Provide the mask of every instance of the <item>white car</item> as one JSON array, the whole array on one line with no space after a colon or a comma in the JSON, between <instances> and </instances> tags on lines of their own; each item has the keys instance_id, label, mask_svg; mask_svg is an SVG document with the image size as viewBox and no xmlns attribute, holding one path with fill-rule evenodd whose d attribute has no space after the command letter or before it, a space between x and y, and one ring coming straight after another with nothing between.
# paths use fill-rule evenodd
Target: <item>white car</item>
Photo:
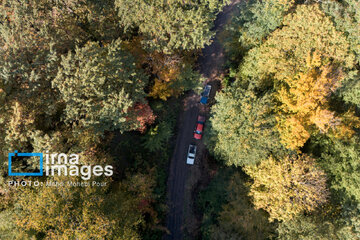
<instances>
[{"instance_id":1,"label":"white car","mask_svg":"<svg viewBox=\"0 0 360 240\"><path fill-rule=\"evenodd\" d=\"M193 165L194 163L196 152L197 147L195 145L191 144L189 146L187 158L187 164Z\"/></svg>"}]
</instances>

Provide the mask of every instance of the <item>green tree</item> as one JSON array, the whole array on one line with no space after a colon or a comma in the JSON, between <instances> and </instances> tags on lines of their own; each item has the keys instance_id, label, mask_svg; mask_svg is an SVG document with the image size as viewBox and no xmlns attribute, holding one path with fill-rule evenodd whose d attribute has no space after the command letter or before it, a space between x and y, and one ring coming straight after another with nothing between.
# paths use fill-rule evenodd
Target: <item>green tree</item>
<instances>
[{"instance_id":1,"label":"green tree","mask_svg":"<svg viewBox=\"0 0 360 240\"><path fill-rule=\"evenodd\" d=\"M209 43L214 34L211 30L214 21L217 14L228 1L224 0L219 1L215 0L196 1L192 0L188 1L176 0L165 1L159 0L143 1L145 0L115 0L115 5L117 9L120 20L119 24L126 30L131 29L138 28L139 32L144 36L145 45L151 49L156 49L168 53L178 50L188 50L201 49L204 45Z\"/></svg>"},{"instance_id":2,"label":"green tree","mask_svg":"<svg viewBox=\"0 0 360 240\"><path fill-rule=\"evenodd\" d=\"M319 66L324 66L330 63L337 63L344 67L351 68L354 63L354 56L350 49L348 41L342 33L336 30L330 18L326 16L319 8L317 4L313 5L298 5L295 12L286 16L283 22L283 27L274 31L264 43L259 47L251 49L241 68L241 75L247 79L252 81L256 81L259 86L272 84L273 79L276 82L292 77L300 72L306 72L308 55L316 51L320 58Z\"/></svg>"},{"instance_id":3,"label":"green tree","mask_svg":"<svg viewBox=\"0 0 360 240\"><path fill-rule=\"evenodd\" d=\"M268 220L268 215L265 211L256 209L248 196L249 188L246 184L244 176L238 173L236 173L231 176L226 189L227 194L223 196L219 196L220 199L227 196L227 203L222 205L217 219L218 223L217 225L213 225L210 229L210 239L218 240L237 239L241 239L245 236L249 239L265 239L270 236L274 229L274 224L271 224Z\"/></svg>"},{"instance_id":4,"label":"green tree","mask_svg":"<svg viewBox=\"0 0 360 240\"><path fill-rule=\"evenodd\" d=\"M90 40L95 41L107 41L118 38L121 34L117 23L118 19L113 1L109 0L105 0L100 2L95 0L81 0L69 1L61 0L57 1L35 0L30 3L21 3L15 0L5 0L0 8L1 12L2 24L1 29L3 34L6 33L4 38L0 40L9 43L8 47L13 47L14 43L16 47L26 46L28 40L35 37L39 40L43 38L48 41L52 40L55 44L55 49L62 53L75 48L76 44L81 45ZM42 50L40 41L38 50Z\"/></svg>"},{"instance_id":5,"label":"green tree","mask_svg":"<svg viewBox=\"0 0 360 240\"><path fill-rule=\"evenodd\" d=\"M304 215L300 214L291 220L280 222L277 229L278 235L278 239L285 240L301 239L306 240L311 240L315 239L322 240L334 239L335 240L351 240L360 238L359 223L360 225L359 210L353 209L349 211L342 210L341 214L337 213L327 214L324 212L317 211L312 214Z\"/></svg>"},{"instance_id":6,"label":"green tree","mask_svg":"<svg viewBox=\"0 0 360 240\"><path fill-rule=\"evenodd\" d=\"M247 49L260 45L264 39L264 38L281 25L284 17L289 8L294 4L294 0L285 0L283 1L273 0L255 1L246 1L242 2L238 5L239 13L233 16L232 20L226 30L230 33L231 39L230 44L232 45L228 51L231 55L231 51L236 51L240 47Z\"/></svg>"},{"instance_id":7,"label":"green tree","mask_svg":"<svg viewBox=\"0 0 360 240\"><path fill-rule=\"evenodd\" d=\"M331 16L337 30L343 32L347 39L350 45L350 50L354 53L356 57L356 62L358 66L360 62L360 2L356 0L345 0L340 2L336 1L324 1L321 5L327 15ZM358 70L354 69L354 71L349 73L347 79L342 84L341 88L339 89L339 93L343 98L347 102L355 104L359 106L360 104L360 80Z\"/></svg>"},{"instance_id":8,"label":"green tree","mask_svg":"<svg viewBox=\"0 0 360 240\"><path fill-rule=\"evenodd\" d=\"M347 77L342 83L341 87L338 89L337 94L338 94L343 98L345 102L353 104L357 105L355 106L360 106L360 74L356 71L352 71L354 72L349 73Z\"/></svg>"},{"instance_id":9,"label":"green tree","mask_svg":"<svg viewBox=\"0 0 360 240\"><path fill-rule=\"evenodd\" d=\"M210 122L206 130L205 135L207 144L216 156L224 160L227 165L231 165L240 166L257 163L267 158L272 153L277 153L282 152L283 148L279 140L279 135L274 128L275 124L275 119L271 116L272 106L272 97L270 93L266 93L264 96L258 97L251 89L243 90L235 85L225 89L224 92L218 93L216 97L217 102L212 108Z\"/></svg>"},{"instance_id":10,"label":"green tree","mask_svg":"<svg viewBox=\"0 0 360 240\"><path fill-rule=\"evenodd\" d=\"M14 219L17 212L12 209L7 209L0 212L0 235L1 235L3 239L10 240L18 240L25 239L36 240L35 236L31 236L25 232L16 228L15 220Z\"/></svg>"},{"instance_id":11,"label":"green tree","mask_svg":"<svg viewBox=\"0 0 360 240\"><path fill-rule=\"evenodd\" d=\"M68 123L74 123L86 128L91 128L100 133L106 130L118 129L122 132L137 129L141 127L134 110L138 110L136 104L141 103L146 103L144 99L145 95L144 88L148 82L148 78L141 69L137 69L134 62L134 58L129 54L121 49L121 41L116 41L104 47L100 47L98 43L91 42L82 48L77 48L75 54L69 52L68 56L62 57L61 66L57 75L53 82L53 86L59 90L62 98L66 105L65 112L65 121ZM147 118L152 122L153 118L150 113Z\"/></svg>"},{"instance_id":12,"label":"green tree","mask_svg":"<svg viewBox=\"0 0 360 240\"><path fill-rule=\"evenodd\" d=\"M358 144L359 138L355 136L349 141L343 141L334 138L322 137L312 141L313 144L312 149L320 149L320 161L321 165L328 175L330 183L330 189L334 192L333 194L335 198L344 203L350 199L360 204L360 161L359 163L360 155L360 148Z\"/></svg>"},{"instance_id":13,"label":"green tree","mask_svg":"<svg viewBox=\"0 0 360 240\"><path fill-rule=\"evenodd\" d=\"M167 145L168 141L172 135L172 127L171 123L163 121L156 125L156 126L149 129L149 130L143 138L144 142L143 143L144 148L145 148L151 152L161 151L165 150Z\"/></svg>"},{"instance_id":14,"label":"green tree","mask_svg":"<svg viewBox=\"0 0 360 240\"><path fill-rule=\"evenodd\" d=\"M345 33L345 37L346 36L350 45L350 50L354 52L356 56L356 61L359 65L360 61L360 47L359 49L360 41L360 2L357 0L345 0L340 2L327 0L323 1L321 6L326 14L331 16L337 30Z\"/></svg>"},{"instance_id":15,"label":"green tree","mask_svg":"<svg viewBox=\"0 0 360 240\"><path fill-rule=\"evenodd\" d=\"M325 219L321 219L314 214L309 216L300 215L291 220L281 222L279 225L277 230L278 234L278 239L285 240L301 239L306 240L319 239L317 240L337 239L336 234L336 226L330 221Z\"/></svg>"}]
</instances>

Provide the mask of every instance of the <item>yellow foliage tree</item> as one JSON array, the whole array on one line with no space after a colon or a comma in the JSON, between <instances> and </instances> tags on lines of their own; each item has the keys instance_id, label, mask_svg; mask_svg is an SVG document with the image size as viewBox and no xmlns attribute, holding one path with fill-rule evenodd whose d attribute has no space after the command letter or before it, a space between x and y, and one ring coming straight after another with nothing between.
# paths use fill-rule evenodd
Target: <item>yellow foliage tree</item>
<instances>
[{"instance_id":1,"label":"yellow foliage tree","mask_svg":"<svg viewBox=\"0 0 360 240\"><path fill-rule=\"evenodd\" d=\"M154 98L159 98L165 100L171 96L177 96L182 93L183 89L176 87L174 87L172 83L177 80L180 74L182 65L183 59L177 55L168 55L158 52L154 52L150 54L152 73L157 76L157 77L149 95Z\"/></svg>"},{"instance_id":2,"label":"yellow foliage tree","mask_svg":"<svg viewBox=\"0 0 360 240\"><path fill-rule=\"evenodd\" d=\"M283 159L277 160L272 157L265 161L263 161L257 166L248 166L244 168L245 172L253 179L249 194L252 198L256 209L262 208L268 212L270 221L279 220L288 220L305 211L312 211L326 202L329 194L326 185L326 177L324 171L315 166L314 159L305 155L294 157L287 157Z\"/></svg>"},{"instance_id":3,"label":"yellow foliage tree","mask_svg":"<svg viewBox=\"0 0 360 240\"><path fill-rule=\"evenodd\" d=\"M281 83L276 96L280 104L278 110L278 121L277 128L280 132L282 143L290 149L295 150L303 146L310 136L312 132L328 133L330 129L336 132L336 136L341 137L349 137L353 133L352 129L356 124L357 119L353 114L352 117L348 114L346 118L354 120L345 122L342 120L345 116L337 115L332 111L329 110L328 98L335 89L340 85L343 75L339 68L335 68L329 65L320 68L321 63L319 55L316 52L307 58L307 72L298 74L293 78L286 78Z\"/></svg>"},{"instance_id":4,"label":"yellow foliage tree","mask_svg":"<svg viewBox=\"0 0 360 240\"><path fill-rule=\"evenodd\" d=\"M329 95L338 87L341 74L339 70L335 70L330 66L321 67L320 69L316 68L318 64L318 55L314 54L313 60L308 60L309 70L305 73L300 73L293 78L285 78L275 96L281 104L277 110L279 115L277 127L280 133L283 144L291 149L296 149L302 146L310 136L309 130L314 126L322 133L328 132L329 128L334 127L340 124L340 119L336 117L334 112L329 111L327 101Z\"/></svg>"},{"instance_id":5,"label":"yellow foliage tree","mask_svg":"<svg viewBox=\"0 0 360 240\"><path fill-rule=\"evenodd\" d=\"M34 127L33 125L35 117L34 116L34 112L27 112L23 105L19 101L14 101L11 112L10 119L6 125L5 136L4 140L9 151L17 150L25 150L25 148L28 144L29 136L31 131Z\"/></svg>"},{"instance_id":6,"label":"yellow foliage tree","mask_svg":"<svg viewBox=\"0 0 360 240\"><path fill-rule=\"evenodd\" d=\"M169 97L173 95L173 93L172 89L168 86L169 84L169 83L161 81L160 79L155 79L155 82L149 94L150 97L157 98L161 99L165 101Z\"/></svg>"}]
</instances>

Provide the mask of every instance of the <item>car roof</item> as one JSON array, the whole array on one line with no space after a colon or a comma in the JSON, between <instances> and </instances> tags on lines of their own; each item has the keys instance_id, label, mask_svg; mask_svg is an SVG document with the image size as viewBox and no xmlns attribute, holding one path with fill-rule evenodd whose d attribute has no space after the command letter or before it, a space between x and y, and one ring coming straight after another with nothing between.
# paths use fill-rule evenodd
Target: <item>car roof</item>
<instances>
[{"instance_id":1,"label":"car roof","mask_svg":"<svg viewBox=\"0 0 360 240\"><path fill-rule=\"evenodd\" d=\"M198 122L196 129L198 131L202 131L204 126L203 124L199 123Z\"/></svg>"}]
</instances>

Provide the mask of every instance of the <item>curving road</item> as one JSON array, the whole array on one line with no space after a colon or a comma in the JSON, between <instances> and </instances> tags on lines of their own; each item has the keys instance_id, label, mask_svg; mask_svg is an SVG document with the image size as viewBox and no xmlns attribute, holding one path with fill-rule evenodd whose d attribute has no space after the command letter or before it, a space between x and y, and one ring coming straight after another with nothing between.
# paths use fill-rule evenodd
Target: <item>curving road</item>
<instances>
[{"instance_id":1,"label":"curving road","mask_svg":"<svg viewBox=\"0 0 360 240\"><path fill-rule=\"evenodd\" d=\"M168 233L164 237L165 240L181 240L184 236L183 232L184 220L183 222L185 184L189 174L189 168L194 167L186 164L186 157L189 144L194 143L193 132L199 112L204 115L210 110L207 108L200 108L199 101L200 97L192 91L184 97L183 104L183 108L180 114L176 144L170 164L168 183L167 184L168 197L167 203L169 210L166 222ZM219 86L216 82L217 78L221 74L224 61L224 52L219 40L217 34L212 44L206 47L202 51L202 55L199 59L199 69L201 73L206 79L205 83L211 84L213 88L210 97L213 98ZM238 1L236 0L229 5L225 7L222 13L220 13L215 21L215 31L220 32L225 24L229 19L232 12L233 12ZM201 161L201 159L196 158L194 163ZM203 156L203 154L198 152L196 156ZM204 148L199 148L199 151L203 151Z\"/></svg>"}]
</instances>

